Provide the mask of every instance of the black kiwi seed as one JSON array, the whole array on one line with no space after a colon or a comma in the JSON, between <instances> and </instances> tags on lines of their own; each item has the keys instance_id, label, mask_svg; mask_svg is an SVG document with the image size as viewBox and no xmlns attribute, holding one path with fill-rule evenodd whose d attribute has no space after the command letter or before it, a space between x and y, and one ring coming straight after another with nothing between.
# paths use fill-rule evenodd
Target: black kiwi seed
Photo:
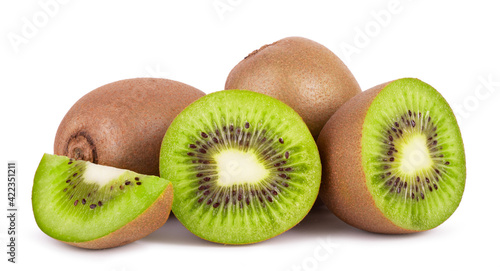
<instances>
[{"instance_id":1,"label":"black kiwi seed","mask_svg":"<svg viewBox=\"0 0 500 271\"><path fill-rule=\"evenodd\" d=\"M254 185L246 185L246 187L233 186L229 187L220 186L217 182L218 178L217 171L213 154L218 152L220 148L210 142L220 145L225 145L245 151L249 149L255 149L257 154L261 159L266 160L266 168L284 180L288 180L293 177L283 173L286 172L293 175L293 166L282 167L286 162L285 160L290 158L290 151L285 149L285 143L283 137L270 134L273 139L263 136L268 132L265 130L243 130L254 126L249 122L245 122L240 126L232 124L227 126L217 127L211 132L200 131L196 141L187 144L186 152L187 156L196 156L199 160L192 160L193 169L198 183L198 203L203 204L210 205L214 208L225 208L229 203L243 208L244 204L249 205L252 201L257 200L263 203L265 198L268 202L273 202L273 198L279 196L279 191L290 186L287 182L279 182L270 178L262 183ZM278 188L267 191L261 187L266 187L266 183L271 186Z\"/></svg>"},{"instance_id":2,"label":"black kiwi seed","mask_svg":"<svg viewBox=\"0 0 500 271\"><path fill-rule=\"evenodd\" d=\"M450 162L440 158L444 158L444 154L439 152L443 147L438 145L437 132L437 127L430 116L427 115L423 116L421 112L408 110L397 117L397 121L392 120L387 130L382 130L383 137L380 138L384 151L380 157L382 174L377 173L377 179L384 182L385 188L395 195L400 194L404 197L408 196L417 201L420 199L424 201L426 191L429 193L437 190L439 186L437 184L440 180L440 176L446 169L440 165L449 166ZM415 176L415 178L401 177L397 171L397 164L391 164L387 162L394 162L398 151L395 147L403 136L410 136L414 133L419 133L423 135L427 138L427 147L436 166L428 170L426 176L422 176L422 180L425 180L427 188L419 189L417 183L421 183L421 176Z\"/></svg>"}]
</instances>

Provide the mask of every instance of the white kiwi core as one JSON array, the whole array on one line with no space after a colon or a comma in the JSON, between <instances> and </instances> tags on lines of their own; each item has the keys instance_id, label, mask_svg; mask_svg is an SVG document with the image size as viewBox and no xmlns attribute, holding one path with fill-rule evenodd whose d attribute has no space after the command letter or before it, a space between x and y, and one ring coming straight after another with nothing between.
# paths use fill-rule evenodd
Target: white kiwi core
<instances>
[{"instance_id":1,"label":"white kiwi core","mask_svg":"<svg viewBox=\"0 0 500 271\"><path fill-rule=\"evenodd\" d=\"M255 153L248 151L243 151L230 149L219 152L221 153L215 155L215 160L217 165L218 179L217 181L220 186L230 186L248 183L249 184L255 184L265 179L269 175L269 171L258 159Z\"/></svg>"},{"instance_id":2,"label":"white kiwi core","mask_svg":"<svg viewBox=\"0 0 500 271\"><path fill-rule=\"evenodd\" d=\"M90 183L97 183L100 187L104 186L111 181L119 177L127 171L127 170L112 167L101 165L91 163L87 161L83 176L85 182Z\"/></svg>"},{"instance_id":3,"label":"white kiwi core","mask_svg":"<svg viewBox=\"0 0 500 271\"><path fill-rule=\"evenodd\" d=\"M400 151L400 163L399 170L403 173L408 175L415 176L421 172L430 169L433 165L433 161L430 154L429 149L427 146L427 141L424 135L419 133L417 133L401 142L397 142L402 145L398 148Z\"/></svg>"}]
</instances>

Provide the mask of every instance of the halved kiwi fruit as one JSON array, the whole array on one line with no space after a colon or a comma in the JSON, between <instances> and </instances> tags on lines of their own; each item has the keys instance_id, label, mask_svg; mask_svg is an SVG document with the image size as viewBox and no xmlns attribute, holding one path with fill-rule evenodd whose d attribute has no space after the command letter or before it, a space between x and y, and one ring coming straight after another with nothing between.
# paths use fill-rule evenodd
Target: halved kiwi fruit
<instances>
[{"instance_id":1,"label":"halved kiwi fruit","mask_svg":"<svg viewBox=\"0 0 500 271\"><path fill-rule=\"evenodd\" d=\"M336 215L347 223L364 230L383 233L405 233L429 230L439 225L449 218L459 205L464 190L466 174L464 146L458 124L450 107L443 97L431 86L417 79L404 78L377 86L362 93L347 102L335 113L322 130L318 140L318 144L323 164L323 181L320 194L322 200Z\"/></svg>"},{"instance_id":2,"label":"halved kiwi fruit","mask_svg":"<svg viewBox=\"0 0 500 271\"><path fill-rule=\"evenodd\" d=\"M162 178L138 174L131 171L94 164L87 161L76 160L63 156L44 154L35 175L32 196L32 202L35 219L41 230L49 236L74 246L93 249L100 249L114 247L126 244L144 237L162 226L168 218L173 198L172 184Z\"/></svg>"},{"instance_id":3,"label":"halved kiwi fruit","mask_svg":"<svg viewBox=\"0 0 500 271\"><path fill-rule=\"evenodd\" d=\"M245 244L263 241L286 231L303 219L313 205L319 190L321 175L321 164L316 144L306 125L295 111L282 102L266 95L243 90L226 90L207 95L194 102L178 115L169 127L163 140L160 155L160 175L173 182L175 195L172 210L181 223L194 234L209 241L227 244Z\"/></svg>"}]
</instances>

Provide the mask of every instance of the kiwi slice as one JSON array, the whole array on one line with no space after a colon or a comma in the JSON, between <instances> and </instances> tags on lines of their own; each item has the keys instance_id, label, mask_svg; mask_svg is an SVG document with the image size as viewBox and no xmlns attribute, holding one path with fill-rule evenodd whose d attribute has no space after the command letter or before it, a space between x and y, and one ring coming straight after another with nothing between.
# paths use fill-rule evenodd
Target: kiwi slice
<instances>
[{"instance_id":1,"label":"kiwi slice","mask_svg":"<svg viewBox=\"0 0 500 271\"><path fill-rule=\"evenodd\" d=\"M324 178L320 194L322 200L339 218L356 227L369 231L385 233L404 233L428 230L439 225L449 218L459 205L464 190L466 173L464 148L460 131L452 110L443 97L431 86L417 79L404 78L374 87L356 96L341 107L327 123L319 136L318 143L323 163Z\"/></svg>"},{"instance_id":2,"label":"kiwi slice","mask_svg":"<svg viewBox=\"0 0 500 271\"><path fill-rule=\"evenodd\" d=\"M172 210L181 223L194 234L209 241L227 244L243 244L259 242L283 233L303 219L313 205L319 190L321 175L321 164L316 144L306 125L298 114L283 102L263 94L242 90L226 90L204 96L190 105L175 118L167 131L163 140L160 155L160 176L172 181L175 195Z\"/></svg>"},{"instance_id":3,"label":"kiwi slice","mask_svg":"<svg viewBox=\"0 0 500 271\"><path fill-rule=\"evenodd\" d=\"M126 170L94 164L88 161L76 160L63 156L44 154L35 175L32 196L32 202L35 219L40 229L49 236L74 246L93 249L98 249L114 247L126 244L142 238L162 226L168 218L173 198L172 183L158 177L142 175Z\"/></svg>"}]
</instances>

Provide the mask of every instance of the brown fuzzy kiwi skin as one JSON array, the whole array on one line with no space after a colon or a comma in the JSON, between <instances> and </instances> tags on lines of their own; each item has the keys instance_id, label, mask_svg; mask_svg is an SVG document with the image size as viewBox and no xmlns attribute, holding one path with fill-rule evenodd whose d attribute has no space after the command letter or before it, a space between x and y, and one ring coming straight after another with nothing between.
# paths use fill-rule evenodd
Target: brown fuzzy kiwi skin
<instances>
[{"instance_id":1,"label":"brown fuzzy kiwi skin","mask_svg":"<svg viewBox=\"0 0 500 271\"><path fill-rule=\"evenodd\" d=\"M297 111L306 123L315 139L324 125L337 109L349 99L361 92L359 85L354 77L347 67L334 53L324 46L311 40L300 37L288 37L260 48L251 53L234 67L227 77L225 89L245 89L269 95L282 101Z\"/></svg>"},{"instance_id":2,"label":"brown fuzzy kiwi skin","mask_svg":"<svg viewBox=\"0 0 500 271\"><path fill-rule=\"evenodd\" d=\"M135 78L114 82L95 89L84 96L73 105L61 122L57 131L54 143L54 153L72 158L89 161L98 164L121 168L148 175L159 175L159 153L163 137L172 120L186 107L192 102L205 95L202 91L188 85L173 80L150 78Z\"/></svg>"},{"instance_id":3,"label":"brown fuzzy kiwi skin","mask_svg":"<svg viewBox=\"0 0 500 271\"><path fill-rule=\"evenodd\" d=\"M132 221L125 225L121 228L105 236L91 241L81 242L63 242L73 246L90 249L103 249L121 246L138 240L150 234L165 224L169 216L173 200L173 185L170 183L153 204L140 215Z\"/></svg>"},{"instance_id":4,"label":"brown fuzzy kiwi skin","mask_svg":"<svg viewBox=\"0 0 500 271\"><path fill-rule=\"evenodd\" d=\"M363 171L361 152L361 141L363 124L368 109L379 92L392 82L388 82L374 87L359 94L347 102L334 114L321 131L317 142L322 162L322 181L319 194L322 201L335 215L348 224L360 229L377 233L394 234L411 233L416 231L402 228L396 225L387 218L383 214L376 206L366 184L366 177Z\"/></svg>"}]
</instances>

